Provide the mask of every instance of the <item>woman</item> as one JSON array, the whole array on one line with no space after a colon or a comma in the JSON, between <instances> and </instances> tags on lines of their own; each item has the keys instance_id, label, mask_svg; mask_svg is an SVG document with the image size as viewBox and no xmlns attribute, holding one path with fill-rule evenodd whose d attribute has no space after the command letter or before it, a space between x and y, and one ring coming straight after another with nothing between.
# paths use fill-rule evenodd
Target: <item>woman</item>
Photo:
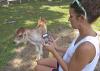
<instances>
[{"instance_id":1,"label":"woman","mask_svg":"<svg viewBox=\"0 0 100 71\"><path fill-rule=\"evenodd\" d=\"M38 64L35 69L37 70L35 71L94 71L95 68L99 58L99 42L97 33L92 29L91 25L100 15L100 0L75 0L70 6L69 12L70 14L69 21L71 22L72 28L77 29L78 29L79 33L79 34L73 41L68 49L67 48L65 49L61 49L59 48L58 50L58 47L55 42L56 41L50 42L48 43L50 44L43 44L47 50L49 50L55 57L55 59L49 59L51 58L43 59L42 59L37 62ZM63 59L60 55L59 55L57 51L59 51L63 53L64 53Z\"/></svg>"}]
</instances>

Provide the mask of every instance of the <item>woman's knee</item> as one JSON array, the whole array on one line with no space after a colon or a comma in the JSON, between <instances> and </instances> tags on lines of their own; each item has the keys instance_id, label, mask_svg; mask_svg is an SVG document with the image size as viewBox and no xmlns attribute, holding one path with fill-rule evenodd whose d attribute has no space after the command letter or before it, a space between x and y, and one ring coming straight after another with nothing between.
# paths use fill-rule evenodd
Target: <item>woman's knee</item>
<instances>
[{"instance_id":1,"label":"woman's knee","mask_svg":"<svg viewBox=\"0 0 100 71\"><path fill-rule=\"evenodd\" d=\"M48 63L48 58L44 58L46 59L41 59L37 61L38 66L39 65L43 65L47 63Z\"/></svg>"},{"instance_id":2,"label":"woman's knee","mask_svg":"<svg viewBox=\"0 0 100 71\"><path fill-rule=\"evenodd\" d=\"M37 64L40 65L44 63L44 59L41 59L37 61Z\"/></svg>"},{"instance_id":3,"label":"woman's knee","mask_svg":"<svg viewBox=\"0 0 100 71\"><path fill-rule=\"evenodd\" d=\"M35 71L40 71L40 65L38 65L35 67Z\"/></svg>"},{"instance_id":4,"label":"woman's knee","mask_svg":"<svg viewBox=\"0 0 100 71\"><path fill-rule=\"evenodd\" d=\"M50 71L51 68L46 66L38 65L35 67L35 71Z\"/></svg>"},{"instance_id":5,"label":"woman's knee","mask_svg":"<svg viewBox=\"0 0 100 71\"><path fill-rule=\"evenodd\" d=\"M39 65L51 67L57 67L57 60L54 59L56 58L44 58L46 59L41 59L37 61L37 65Z\"/></svg>"}]
</instances>

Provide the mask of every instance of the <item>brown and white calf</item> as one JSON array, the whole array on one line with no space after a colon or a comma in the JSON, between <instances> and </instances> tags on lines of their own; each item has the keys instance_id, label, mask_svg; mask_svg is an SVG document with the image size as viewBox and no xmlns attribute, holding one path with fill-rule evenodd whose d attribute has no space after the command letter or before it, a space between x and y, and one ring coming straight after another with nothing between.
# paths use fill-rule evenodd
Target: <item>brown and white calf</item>
<instances>
[{"instance_id":1,"label":"brown and white calf","mask_svg":"<svg viewBox=\"0 0 100 71\"><path fill-rule=\"evenodd\" d=\"M43 40L42 36L48 36L47 31L46 20L42 18L41 17L38 21L37 28L32 29L20 28L16 31L16 33L14 41L17 45L20 43L25 43L26 44L28 42L34 45L35 45L36 49L36 52L38 52L37 59L38 59L42 58L40 57L43 56L43 51L42 46L43 48L42 43L42 38Z\"/></svg>"}]
</instances>

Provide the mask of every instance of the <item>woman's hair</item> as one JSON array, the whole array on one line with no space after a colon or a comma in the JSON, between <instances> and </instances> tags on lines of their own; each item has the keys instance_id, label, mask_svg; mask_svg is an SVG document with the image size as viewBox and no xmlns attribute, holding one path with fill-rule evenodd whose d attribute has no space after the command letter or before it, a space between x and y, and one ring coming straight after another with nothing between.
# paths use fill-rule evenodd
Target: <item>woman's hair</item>
<instances>
[{"instance_id":1,"label":"woman's hair","mask_svg":"<svg viewBox=\"0 0 100 71\"><path fill-rule=\"evenodd\" d=\"M70 8L73 8L77 14L78 16L82 15L86 16L87 19L90 24L94 22L100 15L100 0L78 0L70 4ZM81 5L80 7L79 4L76 2L79 1L79 2ZM82 7L83 7L83 8L82 9Z\"/></svg>"}]
</instances>

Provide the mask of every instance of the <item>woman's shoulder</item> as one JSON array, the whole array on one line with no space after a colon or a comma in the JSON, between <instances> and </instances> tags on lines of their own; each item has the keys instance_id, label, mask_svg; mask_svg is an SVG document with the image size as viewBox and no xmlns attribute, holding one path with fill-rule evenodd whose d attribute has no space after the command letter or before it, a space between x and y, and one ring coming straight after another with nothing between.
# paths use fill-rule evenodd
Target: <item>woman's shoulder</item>
<instances>
[{"instance_id":1,"label":"woman's shoulder","mask_svg":"<svg viewBox=\"0 0 100 71\"><path fill-rule=\"evenodd\" d=\"M94 47L95 46L90 43L90 42L86 41L88 42L85 42L78 46L78 47L75 52L78 56L83 58L85 57L86 58L91 58L88 60L90 60L95 56L96 50ZM81 55L82 56L80 56L80 55Z\"/></svg>"}]
</instances>

